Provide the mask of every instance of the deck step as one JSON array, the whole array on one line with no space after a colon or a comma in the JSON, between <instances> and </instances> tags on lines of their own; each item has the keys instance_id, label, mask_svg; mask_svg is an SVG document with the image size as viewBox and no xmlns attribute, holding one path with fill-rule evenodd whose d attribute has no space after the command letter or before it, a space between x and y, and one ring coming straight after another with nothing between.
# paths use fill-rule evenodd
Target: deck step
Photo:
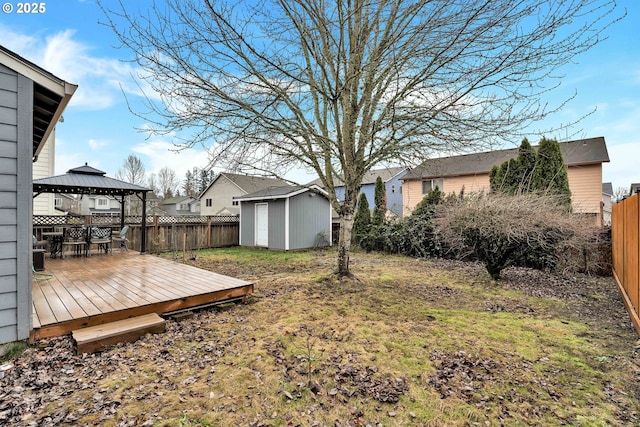
<instances>
[{"instance_id":1,"label":"deck step","mask_svg":"<svg viewBox=\"0 0 640 427\"><path fill-rule=\"evenodd\" d=\"M159 333L165 331L165 320L155 313L144 315L72 331L72 335L77 344L77 353L93 353L102 350L108 346L121 342L132 342L136 340L147 333Z\"/></svg>"}]
</instances>

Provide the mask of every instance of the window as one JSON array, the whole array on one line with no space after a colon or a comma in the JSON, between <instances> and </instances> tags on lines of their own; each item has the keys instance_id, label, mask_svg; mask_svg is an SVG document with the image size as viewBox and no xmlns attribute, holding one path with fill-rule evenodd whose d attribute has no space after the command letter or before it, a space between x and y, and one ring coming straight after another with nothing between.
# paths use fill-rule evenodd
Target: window
<instances>
[{"instance_id":1,"label":"window","mask_svg":"<svg viewBox=\"0 0 640 427\"><path fill-rule=\"evenodd\" d=\"M54 200L54 207L61 207L62 205L62 199L57 197Z\"/></svg>"},{"instance_id":2,"label":"window","mask_svg":"<svg viewBox=\"0 0 640 427\"><path fill-rule=\"evenodd\" d=\"M441 190L443 190L443 179L430 179L428 180L423 180L422 183L422 194L426 195L427 194L436 187L437 187Z\"/></svg>"},{"instance_id":3,"label":"window","mask_svg":"<svg viewBox=\"0 0 640 427\"><path fill-rule=\"evenodd\" d=\"M206 201L206 207L211 207L212 205L212 200L211 198L207 198Z\"/></svg>"},{"instance_id":4,"label":"window","mask_svg":"<svg viewBox=\"0 0 640 427\"><path fill-rule=\"evenodd\" d=\"M178 204L178 210L189 210L189 206L188 203L182 203Z\"/></svg>"},{"instance_id":5,"label":"window","mask_svg":"<svg viewBox=\"0 0 640 427\"><path fill-rule=\"evenodd\" d=\"M238 202L237 200L233 200L232 203L233 206L238 206Z\"/></svg>"},{"instance_id":6,"label":"window","mask_svg":"<svg viewBox=\"0 0 640 427\"><path fill-rule=\"evenodd\" d=\"M395 192L395 185L392 185L391 188L391 193L394 194Z\"/></svg>"},{"instance_id":7,"label":"window","mask_svg":"<svg viewBox=\"0 0 640 427\"><path fill-rule=\"evenodd\" d=\"M96 209L108 209L109 207L109 200L105 198L97 198L96 201Z\"/></svg>"}]
</instances>

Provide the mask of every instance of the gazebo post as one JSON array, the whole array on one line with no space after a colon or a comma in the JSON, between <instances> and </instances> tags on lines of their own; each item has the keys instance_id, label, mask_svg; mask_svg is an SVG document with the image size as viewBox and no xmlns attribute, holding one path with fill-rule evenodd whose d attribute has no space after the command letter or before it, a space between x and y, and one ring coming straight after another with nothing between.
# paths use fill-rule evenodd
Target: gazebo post
<instances>
[{"instance_id":1,"label":"gazebo post","mask_svg":"<svg viewBox=\"0 0 640 427\"><path fill-rule=\"evenodd\" d=\"M121 195L121 210L120 223L120 227L121 231L124 227L125 223L125 194Z\"/></svg>"},{"instance_id":2,"label":"gazebo post","mask_svg":"<svg viewBox=\"0 0 640 427\"><path fill-rule=\"evenodd\" d=\"M141 255L146 253L146 201L147 191L142 192L142 209L141 232L141 249L140 253Z\"/></svg>"}]
</instances>

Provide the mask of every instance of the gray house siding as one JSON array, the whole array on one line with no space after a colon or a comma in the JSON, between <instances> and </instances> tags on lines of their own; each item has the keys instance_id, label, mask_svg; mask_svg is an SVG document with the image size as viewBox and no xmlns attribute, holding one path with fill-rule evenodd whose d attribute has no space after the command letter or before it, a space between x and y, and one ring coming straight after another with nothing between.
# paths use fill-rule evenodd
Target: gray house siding
<instances>
[{"instance_id":1,"label":"gray house siding","mask_svg":"<svg viewBox=\"0 0 640 427\"><path fill-rule=\"evenodd\" d=\"M255 246L255 203L241 203L240 228L240 246Z\"/></svg>"},{"instance_id":2,"label":"gray house siding","mask_svg":"<svg viewBox=\"0 0 640 427\"><path fill-rule=\"evenodd\" d=\"M285 230L285 200L273 200L268 202L269 240L268 248L273 249L284 250L286 249Z\"/></svg>"},{"instance_id":3,"label":"gray house siding","mask_svg":"<svg viewBox=\"0 0 640 427\"><path fill-rule=\"evenodd\" d=\"M31 271L30 262L32 254L30 220L18 221L18 218L32 218L32 191L31 187L32 157L32 141L33 81L5 67L0 64L0 343L9 342L28 338L31 327ZM19 257L18 254L27 254Z\"/></svg>"},{"instance_id":4,"label":"gray house siding","mask_svg":"<svg viewBox=\"0 0 640 427\"><path fill-rule=\"evenodd\" d=\"M327 242L330 242L331 236L331 214L328 201L326 198L316 194L310 197L310 193L303 193L291 198L289 207L290 249L309 248L318 245L318 238L321 233L325 236Z\"/></svg>"}]
</instances>

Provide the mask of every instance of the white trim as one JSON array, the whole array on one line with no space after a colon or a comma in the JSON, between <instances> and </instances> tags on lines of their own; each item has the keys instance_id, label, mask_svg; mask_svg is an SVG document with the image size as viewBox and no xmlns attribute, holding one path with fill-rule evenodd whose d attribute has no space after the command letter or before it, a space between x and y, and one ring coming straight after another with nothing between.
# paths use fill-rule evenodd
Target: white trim
<instances>
[{"instance_id":1,"label":"white trim","mask_svg":"<svg viewBox=\"0 0 640 427\"><path fill-rule=\"evenodd\" d=\"M289 242L290 236L290 214L289 209L290 199L286 197L285 202L285 245L284 249L288 251L290 248L290 240Z\"/></svg>"}]
</instances>

